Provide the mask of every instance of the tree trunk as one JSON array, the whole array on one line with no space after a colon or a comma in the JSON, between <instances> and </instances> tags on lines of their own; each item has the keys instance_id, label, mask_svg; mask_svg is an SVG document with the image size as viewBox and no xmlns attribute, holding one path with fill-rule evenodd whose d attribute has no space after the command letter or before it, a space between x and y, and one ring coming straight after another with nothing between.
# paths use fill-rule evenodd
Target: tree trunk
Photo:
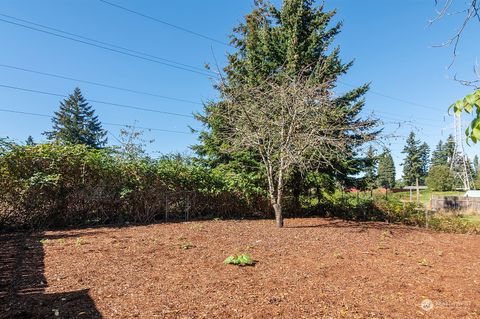
<instances>
[{"instance_id":1,"label":"tree trunk","mask_svg":"<svg viewBox=\"0 0 480 319\"><path fill-rule=\"evenodd\" d=\"M283 219L282 208L280 204L276 203L272 205L274 206L273 207L275 212L276 223L277 227L282 228L283 226Z\"/></svg>"}]
</instances>

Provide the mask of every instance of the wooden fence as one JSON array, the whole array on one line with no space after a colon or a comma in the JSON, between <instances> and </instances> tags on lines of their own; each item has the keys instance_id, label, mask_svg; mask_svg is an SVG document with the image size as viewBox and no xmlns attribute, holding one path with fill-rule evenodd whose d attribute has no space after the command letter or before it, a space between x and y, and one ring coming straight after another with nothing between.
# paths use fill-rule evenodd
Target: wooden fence
<instances>
[{"instance_id":1,"label":"wooden fence","mask_svg":"<svg viewBox=\"0 0 480 319\"><path fill-rule=\"evenodd\" d=\"M454 210L471 211L480 212L480 198L476 197L458 196L446 196L432 195L430 201L430 206L431 210L437 211L441 210L450 211Z\"/></svg>"}]
</instances>

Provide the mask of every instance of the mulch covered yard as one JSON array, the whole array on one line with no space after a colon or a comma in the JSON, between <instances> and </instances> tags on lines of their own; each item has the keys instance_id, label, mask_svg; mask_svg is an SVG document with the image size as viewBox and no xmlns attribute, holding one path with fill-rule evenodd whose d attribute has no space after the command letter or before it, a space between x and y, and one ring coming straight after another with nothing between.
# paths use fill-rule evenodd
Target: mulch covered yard
<instances>
[{"instance_id":1,"label":"mulch covered yard","mask_svg":"<svg viewBox=\"0 0 480 319\"><path fill-rule=\"evenodd\" d=\"M380 223L359 223L314 218L286 220L285 229L277 229L271 220L189 222L118 228L97 228L39 233L33 235L17 234L0 234L0 318L480 318L480 236L446 234ZM243 267L222 264L227 255L248 252L257 262L255 266Z\"/></svg>"}]
</instances>

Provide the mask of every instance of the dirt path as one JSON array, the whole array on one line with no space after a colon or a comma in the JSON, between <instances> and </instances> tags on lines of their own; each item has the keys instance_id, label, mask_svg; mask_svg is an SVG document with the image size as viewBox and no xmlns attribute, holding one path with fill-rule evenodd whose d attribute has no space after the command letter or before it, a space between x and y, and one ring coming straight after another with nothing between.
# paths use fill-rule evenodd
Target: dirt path
<instances>
[{"instance_id":1,"label":"dirt path","mask_svg":"<svg viewBox=\"0 0 480 319\"><path fill-rule=\"evenodd\" d=\"M2 285L4 306L13 299L35 314L47 314L54 318L348 318L480 318L480 236L444 234L379 223L353 223L320 219L289 219L284 229L275 229L273 221L220 221L167 224L121 228L102 228L68 231L52 231L29 238L32 244L44 239L41 246L46 287L42 293L43 301L39 296L16 298L8 294L22 289L12 289L7 281ZM253 267L224 266L222 262L229 254L248 252L258 263ZM22 309L3 307L6 318ZM10 262L19 262L10 251ZM11 265L5 262L5 269L11 270Z\"/></svg>"}]
</instances>

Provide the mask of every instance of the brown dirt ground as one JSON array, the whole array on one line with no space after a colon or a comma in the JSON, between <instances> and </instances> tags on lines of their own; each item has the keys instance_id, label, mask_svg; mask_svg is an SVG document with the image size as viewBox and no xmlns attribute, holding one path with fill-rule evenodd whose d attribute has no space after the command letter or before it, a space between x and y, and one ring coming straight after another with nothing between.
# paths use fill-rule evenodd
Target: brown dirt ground
<instances>
[{"instance_id":1,"label":"brown dirt ground","mask_svg":"<svg viewBox=\"0 0 480 319\"><path fill-rule=\"evenodd\" d=\"M0 318L480 318L480 236L446 234L381 223L359 223L314 218L287 220L285 229L277 229L271 220L191 222L117 228L97 228L63 231L50 231L33 235L15 234L0 235L1 252L0 273ZM258 262L252 267L241 267L222 264L227 255L247 252ZM426 311L420 305L425 298L432 301L433 309Z\"/></svg>"}]
</instances>

